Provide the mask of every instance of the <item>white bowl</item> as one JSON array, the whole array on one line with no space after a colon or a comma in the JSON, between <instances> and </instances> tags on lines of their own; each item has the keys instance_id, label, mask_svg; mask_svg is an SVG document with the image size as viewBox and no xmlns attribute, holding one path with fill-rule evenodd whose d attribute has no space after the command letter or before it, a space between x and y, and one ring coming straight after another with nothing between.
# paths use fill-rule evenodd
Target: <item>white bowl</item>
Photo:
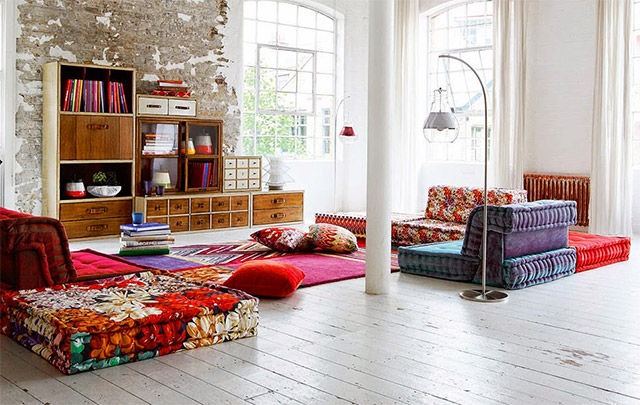
<instances>
[{"instance_id":1,"label":"white bowl","mask_svg":"<svg viewBox=\"0 0 640 405\"><path fill-rule=\"evenodd\" d=\"M95 197L113 197L117 195L121 191L122 187L120 186L87 186L87 192Z\"/></svg>"}]
</instances>

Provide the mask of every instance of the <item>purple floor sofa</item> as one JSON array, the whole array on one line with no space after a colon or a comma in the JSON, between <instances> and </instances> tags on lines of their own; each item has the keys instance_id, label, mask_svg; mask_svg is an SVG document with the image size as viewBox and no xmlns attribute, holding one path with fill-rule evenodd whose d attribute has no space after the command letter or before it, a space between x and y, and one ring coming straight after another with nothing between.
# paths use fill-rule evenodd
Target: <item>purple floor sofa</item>
<instances>
[{"instance_id":1,"label":"purple floor sofa","mask_svg":"<svg viewBox=\"0 0 640 405\"><path fill-rule=\"evenodd\" d=\"M487 285L508 289L517 289L547 282L573 274L576 266L576 249L568 246L568 228L576 223L577 216L576 201L541 200L533 202L488 207L487 270ZM428 244L399 248L398 260L401 272L467 282L481 283L482 274L481 263L483 220L483 207L475 207L471 213L467 222L464 240Z\"/></svg>"}]
</instances>

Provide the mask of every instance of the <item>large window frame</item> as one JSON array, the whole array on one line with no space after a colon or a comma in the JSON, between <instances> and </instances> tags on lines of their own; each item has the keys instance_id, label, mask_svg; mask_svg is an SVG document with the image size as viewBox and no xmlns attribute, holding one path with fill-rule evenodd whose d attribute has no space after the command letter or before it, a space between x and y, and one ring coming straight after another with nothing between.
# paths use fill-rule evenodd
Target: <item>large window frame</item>
<instances>
[{"instance_id":1,"label":"large window frame","mask_svg":"<svg viewBox=\"0 0 640 405\"><path fill-rule=\"evenodd\" d=\"M632 135L632 162L634 167L640 168L640 0L633 0L633 29L632 38L633 44L632 67L633 84L632 117L633 126Z\"/></svg>"},{"instance_id":2,"label":"large window frame","mask_svg":"<svg viewBox=\"0 0 640 405\"><path fill-rule=\"evenodd\" d=\"M245 5L245 26L243 74L244 80L242 114L243 129L242 134L243 150L245 154L267 155L272 154L301 159L333 159L335 151L335 130L333 126L337 89L338 30L336 17L303 2L260 0L246 0ZM280 12L281 7L296 8L297 17L295 21L283 21ZM260 3L276 4L276 16L261 17ZM280 35L281 31L296 32L292 43L285 43ZM273 40L260 33L260 26L276 35ZM307 38L313 32L314 43L310 45ZM308 15L313 15L317 20L310 25ZM295 67L290 64L292 54L295 54ZM281 59L286 57L289 62L281 64ZM305 33L306 43L299 36ZM272 54L276 56L265 58L264 54ZM307 16L302 23L302 13ZM273 84L266 80L273 77ZM294 80L294 86L287 86Z\"/></svg>"},{"instance_id":3,"label":"large window frame","mask_svg":"<svg viewBox=\"0 0 640 405\"><path fill-rule=\"evenodd\" d=\"M15 0L0 0L0 99L2 103L0 110L0 158L2 162L0 166L0 206L13 208L15 204L13 185L15 116L15 39L14 28Z\"/></svg>"},{"instance_id":4,"label":"large window frame","mask_svg":"<svg viewBox=\"0 0 640 405\"><path fill-rule=\"evenodd\" d=\"M429 161L475 163L482 163L485 154L477 152L484 149L484 108L480 86L473 74L461 63L447 59L438 59L439 54L448 54L462 58L473 66L481 76L487 93L487 103L489 123L489 149L491 149L492 90L493 86L493 4L491 0L473 0L461 1L457 0L436 8L426 13L427 59L427 106L431 103L434 90L440 87L445 88L451 105L455 110L460 126L459 138L453 143L431 143L428 147Z\"/></svg>"}]
</instances>

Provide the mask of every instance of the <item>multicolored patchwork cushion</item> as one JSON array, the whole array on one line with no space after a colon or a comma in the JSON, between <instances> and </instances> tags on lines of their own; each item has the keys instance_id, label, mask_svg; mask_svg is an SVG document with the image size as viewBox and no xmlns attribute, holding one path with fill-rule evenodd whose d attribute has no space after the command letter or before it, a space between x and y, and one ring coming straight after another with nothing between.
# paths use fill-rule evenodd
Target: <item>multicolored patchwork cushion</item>
<instances>
[{"instance_id":1,"label":"multicolored patchwork cushion","mask_svg":"<svg viewBox=\"0 0 640 405\"><path fill-rule=\"evenodd\" d=\"M296 228L282 227L273 227L260 230L252 234L251 237L258 242L272 249L284 252L292 252L309 250L313 248L313 243L306 233Z\"/></svg>"},{"instance_id":2,"label":"multicolored patchwork cushion","mask_svg":"<svg viewBox=\"0 0 640 405\"><path fill-rule=\"evenodd\" d=\"M165 271L149 271L100 281L65 284L56 287L6 292L0 295L0 306L3 310L0 320L1 331L29 349L40 355L63 372L69 374L146 359L185 349L189 349L256 335L258 322L258 300L243 292L223 287L190 281Z\"/></svg>"},{"instance_id":3,"label":"multicolored patchwork cushion","mask_svg":"<svg viewBox=\"0 0 640 405\"><path fill-rule=\"evenodd\" d=\"M425 215L427 218L450 222L455 222L461 224L466 224L468 218L473 208L483 204L483 188L440 186L434 186L429 189L427 207ZM487 199L489 205L498 206L517 203L527 202L527 190L499 188L493 188L488 191Z\"/></svg>"},{"instance_id":4,"label":"multicolored patchwork cushion","mask_svg":"<svg viewBox=\"0 0 640 405\"><path fill-rule=\"evenodd\" d=\"M466 226L453 222L445 222L437 220L422 218L424 219L402 222L392 222L392 240L393 244L401 246L419 245L426 243L449 241L463 239Z\"/></svg>"},{"instance_id":5,"label":"multicolored patchwork cushion","mask_svg":"<svg viewBox=\"0 0 640 405\"><path fill-rule=\"evenodd\" d=\"M618 237L594 235L575 232L569 232L569 245L576 248L577 255L576 272L584 271L629 259L631 239L627 237Z\"/></svg>"},{"instance_id":6,"label":"multicolored patchwork cushion","mask_svg":"<svg viewBox=\"0 0 640 405\"><path fill-rule=\"evenodd\" d=\"M358 249L356 236L348 230L338 226L329 224L316 224L310 225L308 235L313 242L314 246L323 250L344 253L352 252Z\"/></svg>"}]
</instances>

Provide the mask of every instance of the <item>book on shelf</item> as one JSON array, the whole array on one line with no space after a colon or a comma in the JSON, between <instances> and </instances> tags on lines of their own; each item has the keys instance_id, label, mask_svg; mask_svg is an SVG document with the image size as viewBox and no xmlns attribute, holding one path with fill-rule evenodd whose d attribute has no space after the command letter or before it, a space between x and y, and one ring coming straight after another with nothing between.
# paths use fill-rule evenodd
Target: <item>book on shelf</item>
<instances>
[{"instance_id":1,"label":"book on shelf","mask_svg":"<svg viewBox=\"0 0 640 405\"><path fill-rule=\"evenodd\" d=\"M163 230L170 231L170 227L168 224L152 222L137 224L132 224L120 225L120 229L126 232L133 233L141 232L146 231L152 231Z\"/></svg>"},{"instance_id":2,"label":"book on shelf","mask_svg":"<svg viewBox=\"0 0 640 405\"><path fill-rule=\"evenodd\" d=\"M159 246L163 246L165 247L171 244L175 244L175 239L167 239L163 240L124 240L120 241L122 247L132 247Z\"/></svg>"},{"instance_id":3,"label":"book on shelf","mask_svg":"<svg viewBox=\"0 0 640 405\"><path fill-rule=\"evenodd\" d=\"M189 162L189 188L201 188L216 187L218 184L217 173L218 175L218 160L214 160L209 162Z\"/></svg>"},{"instance_id":4,"label":"book on shelf","mask_svg":"<svg viewBox=\"0 0 640 405\"><path fill-rule=\"evenodd\" d=\"M169 248L167 247L153 248L155 247L141 247L144 249L139 249L121 248L119 252L119 256L135 256L154 255L158 255L169 254Z\"/></svg>"},{"instance_id":5,"label":"book on shelf","mask_svg":"<svg viewBox=\"0 0 640 405\"><path fill-rule=\"evenodd\" d=\"M67 79L64 88L64 94L62 106L62 111L77 112L110 113L129 113L127 101L123 83L117 82L108 82L92 80L71 79Z\"/></svg>"},{"instance_id":6,"label":"book on shelf","mask_svg":"<svg viewBox=\"0 0 640 405\"><path fill-rule=\"evenodd\" d=\"M169 232L164 234L154 235L131 236L123 232L122 232L120 236L120 241L162 241L166 240L173 241L175 240L170 236L172 234Z\"/></svg>"}]
</instances>

